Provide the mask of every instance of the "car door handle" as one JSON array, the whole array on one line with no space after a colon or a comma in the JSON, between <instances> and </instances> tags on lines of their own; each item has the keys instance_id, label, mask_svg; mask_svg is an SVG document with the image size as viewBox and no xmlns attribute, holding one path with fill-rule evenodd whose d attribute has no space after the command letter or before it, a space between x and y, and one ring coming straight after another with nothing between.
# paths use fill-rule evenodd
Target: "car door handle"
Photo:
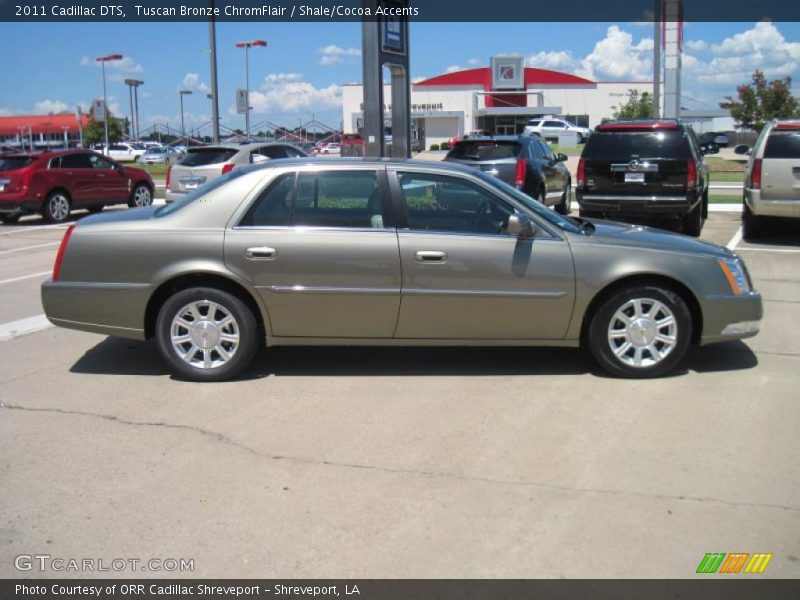
<instances>
[{"instance_id":1,"label":"car door handle","mask_svg":"<svg viewBox=\"0 0 800 600\"><path fill-rule=\"evenodd\" d=\"M435 263L440 264L446 262L447 256L446 252L436 251L418 251L415 255L415 260L419 262L426 263Z\"/></svg>"},{"instance_id":2,"label":"car door handle","mask_svg":"<svg viewBox=\"0 0 800 600\"><path fill-rule=\"evenodd\" d=\"M278 254L276 249L269 247L250 247L245 250L246 257L250 260L273 260Z\"/></svg>"}]
</instances>

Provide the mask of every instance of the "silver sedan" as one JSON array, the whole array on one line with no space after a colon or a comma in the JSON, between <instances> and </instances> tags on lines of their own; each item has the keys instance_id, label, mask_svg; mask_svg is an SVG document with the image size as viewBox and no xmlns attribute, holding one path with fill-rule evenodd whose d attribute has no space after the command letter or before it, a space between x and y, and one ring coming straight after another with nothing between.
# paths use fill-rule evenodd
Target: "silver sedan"
<instances>
[{"instance_id":1,"label":"silver sedan","mask_svg":"<svg viewBox=\"0 0 800 600\"><path fill-rule=\"evenodd\" d=\"M90 216L70 227L63 239L52 278L42 286L43 305L50 322L64 327L137 339L156 338L162 356L177 376L198 381L225 380L244 370L260 345L421 345L584 346L609 373L625 377L658 377L675 369L691 344L706 344L756 335L763 308L741 258L729 250L691 238L633 225L560 216L495 178L463 166L418 161L276 160L235 170L187 194L171 205Z\"/></svg>"}]
</instances>

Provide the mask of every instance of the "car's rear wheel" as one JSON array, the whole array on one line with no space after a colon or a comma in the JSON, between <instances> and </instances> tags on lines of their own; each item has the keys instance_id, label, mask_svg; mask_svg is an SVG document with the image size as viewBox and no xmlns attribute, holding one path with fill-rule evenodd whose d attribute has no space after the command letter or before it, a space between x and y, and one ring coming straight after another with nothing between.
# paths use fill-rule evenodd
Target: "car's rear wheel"
<instances>
[{"instance_id":1,"label":"car's rear wheel","mask_svg":"<svg viewBox=\"0 0 800 600\"><path fill-rule=\"evenodd\" d=\"M565 190L558 205L556 206L556 210L559 214L566 215L570 214L572 197L571 190L571 182L567 179Z\"/></svg>"},{"instance_id":2,"label":"car's rear wheel","mask_svg":"<svg viewBox=\"0 0 800 600\"><path fill-rule=\"evenodd\" d=\"M149 187L144 184L137 184L134 188L132 192L128 203L130 207L146 207L152 205L152 193Z\"/></svg>"},{"instance_id":3,"label":"car's rear wheel","mask_svg":"<svg viewBox=\"0 0 800 600\"><path fill-rule=\"evenodd\" d=\"M742 218L742 232L744 239L755 239L761 236L762 230L762 224L757 216L753 214L748 205L744 203Z\"/></svg>"},{"instance_id":4,"label":"car's rear wheel","mask_svg":"<svg viewBox=\"0 0 800 600\"><path fill-rule=\"evenodd\" d=\"M687 351L691 337L691 317L686 303L676 293L663 288L647 286L641 287L635 286L616 292L604 301L592 315L588 332L588 343L593 356L602 367L613 375L630 378L658 377L669 373L680 363Z\"/></svg>"},{"instance_id":5,"label":"car's rear wheel","mask_svg":"<svg viewBox=\"0 0 800 600\"><path fill-rule=\"evenodd\" d=\"M23 213L6 213L4 214L0 214L0 221L5 224L13 224L18 222Z\"/></svg>"},{"instance_id":6,"label":"car's rear wheel","mask_svg":"<svg viewBox=\"0 0 800 600\"><path fill-rule=\"evenodd\" d=\"M65 192L57 191L50 194L45 201L42 207L42 213L45 220L54 223L60 223L66 221L70 214L71 202L69 197Z\"/></svg>"},{"instance_id":7,"label":"car's rear wheel","mask_svg":"<svg viewBox=\"0 0 800 600\"><path fill-rule=\"evenodd\" d=\"M684 216L682 226L683 233L690 236L699 237L702 229L702 221L703 223L702 214L702 200Z\"/></svg>"},{"instance_id":8,"label":"car's rear wheel","mask_svg":"<svg viewBox=\"0 0 800 600\"><path fill-rule=\"evenodd\" d=\"M245 303L230 293L212 288L190 288L176 293L166 301L159 312L156 325L156 334L159 350L175 376L194 381L222 381L236 376L249 365L256 351L259 332L255 316Z\"/></svg>"}]
</instances>

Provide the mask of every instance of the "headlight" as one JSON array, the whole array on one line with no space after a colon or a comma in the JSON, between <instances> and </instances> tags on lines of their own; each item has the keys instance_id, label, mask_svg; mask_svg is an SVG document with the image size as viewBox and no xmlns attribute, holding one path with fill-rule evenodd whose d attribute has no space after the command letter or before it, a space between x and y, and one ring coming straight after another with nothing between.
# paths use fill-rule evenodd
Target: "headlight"
<instances>
[{"instance_id":1,"label":"headlight","mask_svg":"<svg viewBox=\"0 0 800 600\"><path fill-rule=\"evenodd\" d=\"M740 259L736 258L729 258L725 259L718 259L718 263L724 274L729 284L734 295L739 295L750 291L751 287L743 265Z\"/></svg>"}]
</instances>

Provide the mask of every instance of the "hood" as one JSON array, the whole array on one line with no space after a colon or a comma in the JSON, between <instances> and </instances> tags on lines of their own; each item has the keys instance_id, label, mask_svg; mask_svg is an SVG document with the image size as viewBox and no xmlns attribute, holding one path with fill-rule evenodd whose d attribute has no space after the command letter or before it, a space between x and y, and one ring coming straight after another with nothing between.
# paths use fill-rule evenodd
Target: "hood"
<instances>
[{"instance_id":1,"label":"hood","mask_svg":"<svg viewBox=\"0 0 800 600\"><path fill-rule=\"evenodd\" d=\"M587 219L595 225L595 230L591 235L580 238L590 243L614 244L620 246L653 250L666 251L694 255L704 255L716 258L732 257L734 253L726 248L691 237L685 235L639 225L601 220Z\"/></svg>"}]
</instances>

